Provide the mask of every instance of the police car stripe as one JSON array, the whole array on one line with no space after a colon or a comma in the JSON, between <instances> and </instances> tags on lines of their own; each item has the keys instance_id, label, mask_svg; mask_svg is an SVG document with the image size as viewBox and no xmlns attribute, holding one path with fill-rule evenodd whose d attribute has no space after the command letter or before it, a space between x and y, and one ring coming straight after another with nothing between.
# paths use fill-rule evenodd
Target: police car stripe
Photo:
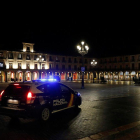
<instances>
[{"instance_id":1,"label":"police car stripe","mask_svg":"<svg viewBox=\"0 0 140 140\"><path fill-rule=\"evenodd\" d=\"M71 93L70 103L69 101L68 107L72 106L73 104L74 95L72 94Z\"/></svg>"},{"instance_id":2,"label":"police car stripe","mask_svg":"<svg viewBox=\"0 0 140 140\"><path fill-rule=\"evenodd\" d=\"M74 107L75 106L70 106L72 107L67 107L59 110L55 110L51 112L54 113L64 110Z\"/></svg>"}]
</instances>

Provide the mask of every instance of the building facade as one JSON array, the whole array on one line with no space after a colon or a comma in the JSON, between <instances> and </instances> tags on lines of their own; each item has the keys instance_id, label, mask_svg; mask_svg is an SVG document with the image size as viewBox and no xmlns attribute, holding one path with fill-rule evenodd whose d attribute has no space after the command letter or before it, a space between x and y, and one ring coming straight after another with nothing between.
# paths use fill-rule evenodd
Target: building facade
<instances>
[{"instance_id":1,"label":"building facade","mask_svg":"<svg viewBox=\"0 0 140 140\"><path fill-rule=\"evenodd\" d=\"M39 53L34 51L34 44L32 43L23 43L23 50L21 51L14 51L0 50L0 82L22 81L28 81L35 80L40 78L44 79L55 75L59 76L61 80L65 81L67 80L71 80L75 81L82 80L82 74L81 70L82 64L82 57L80 56L69 56L55 55L43 53ZM97 61L97 65L93 67L91 66L91 62L93 58L84 57L84 65L85 69L84 74L84 80L93 80L93 76L95 81L96 80L100 80L102 76L103 77L107 80L130 81L134 79L135 78L140 79L140 54L135 54L137 55L129 55L110 57L95 59Z\"/></svg>"},{"instance_id":2,"label":"building facade","mask_svg":"<svg viewBox=\"0 0 140 140\"><path fill-rule=\"evenodd\" d=\"M81 70L82 64L82 60L81 56L66 56L54 55L43 53L38 53L34 51L34 44L32 43L23 43L23 50L21 51L16 51L0 50L0 82L24 81L28 81L35 80L40 78L44 79L55 75L59 76L61 80L81 80L82 78L82 74ZM96 78L98 77L96 69L98 69L96 65L93 72L93 68L91 65L92 58L90 58L84 57L84 65L85 69L84 74L84 79L87 80L93 80L93 77Z\"/></svg>"},{"instance_id":3,"label":"building facade","mask_svg":"<svg viewBox=\"0 0 140 140\"><path fill-rule=\"evenodd\" d=\"M125 55L113 57L108 57L99 59L98 67L99 71L99 76L102 77L102 76L107 80L120 80L131 81L136 78L137 79L139 79L140 75L140 54L135 54L137 55Z\"/></svg>"}]
</instances>

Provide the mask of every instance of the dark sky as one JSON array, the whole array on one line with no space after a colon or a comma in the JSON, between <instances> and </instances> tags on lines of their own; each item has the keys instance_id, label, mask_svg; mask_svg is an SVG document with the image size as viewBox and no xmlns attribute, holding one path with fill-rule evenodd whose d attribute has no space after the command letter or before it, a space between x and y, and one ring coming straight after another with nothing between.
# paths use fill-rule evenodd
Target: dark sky
<instances>
[{"instance_id":1,"label":"dark sky","mask_svg":"<svg viewBox=\"0 0 140 140\"><path fill-rule=\"evenodd\" d=\"M85 2L80 4L65 2L67 3L57 3L53 0L52 3L47 3L43 2L37 3L30 3L26 2L22 3L8 3L1 4L0 35L1 35L0 42L0 49L17 50L22 49L22 42L35 43L35 50L40 52L56 54L67 55L79 55L76 48L76 45L83 40L87 43L89 47L89 53L85 56L94 57L100 57L113 56L125 54L140 54L140 32L139 11L136 7L134 11L131 6L122 5L122 6L114 4L110 5L106 4L98 4Z\"/></svg>"}]
</instances>

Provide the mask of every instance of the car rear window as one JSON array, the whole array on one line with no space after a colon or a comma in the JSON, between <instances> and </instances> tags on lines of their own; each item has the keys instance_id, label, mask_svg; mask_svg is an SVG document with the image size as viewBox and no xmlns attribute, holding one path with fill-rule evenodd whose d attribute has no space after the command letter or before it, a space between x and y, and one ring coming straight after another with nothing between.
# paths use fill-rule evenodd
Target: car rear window
<instances>
[{"instance_id":1,"label":"car rear window","mask_svg":"<svg viewBox=\"0 0 140 140\"><path fill-rule=\"evenodd\" d=\"M31 86L23 85L9 85L5 90L5 95L23 95L27 93L29 91L30 87Z\"/></svg>"}]
</instances>

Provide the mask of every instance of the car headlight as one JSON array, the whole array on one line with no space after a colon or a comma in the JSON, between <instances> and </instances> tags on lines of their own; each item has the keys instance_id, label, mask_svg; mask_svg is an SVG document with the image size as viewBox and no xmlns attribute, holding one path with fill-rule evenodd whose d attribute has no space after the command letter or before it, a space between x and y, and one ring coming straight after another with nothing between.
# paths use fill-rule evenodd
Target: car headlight
<instances>
[{"instance_id":1,"label":"car headlight","mask_svg":"<svg viewBox=\"0 0 140 140\"><path fill-rule=\"evenodd\" d=\"M80 96L82 95L78 92L77 95Z\"/></svg>"}]
</instances>

